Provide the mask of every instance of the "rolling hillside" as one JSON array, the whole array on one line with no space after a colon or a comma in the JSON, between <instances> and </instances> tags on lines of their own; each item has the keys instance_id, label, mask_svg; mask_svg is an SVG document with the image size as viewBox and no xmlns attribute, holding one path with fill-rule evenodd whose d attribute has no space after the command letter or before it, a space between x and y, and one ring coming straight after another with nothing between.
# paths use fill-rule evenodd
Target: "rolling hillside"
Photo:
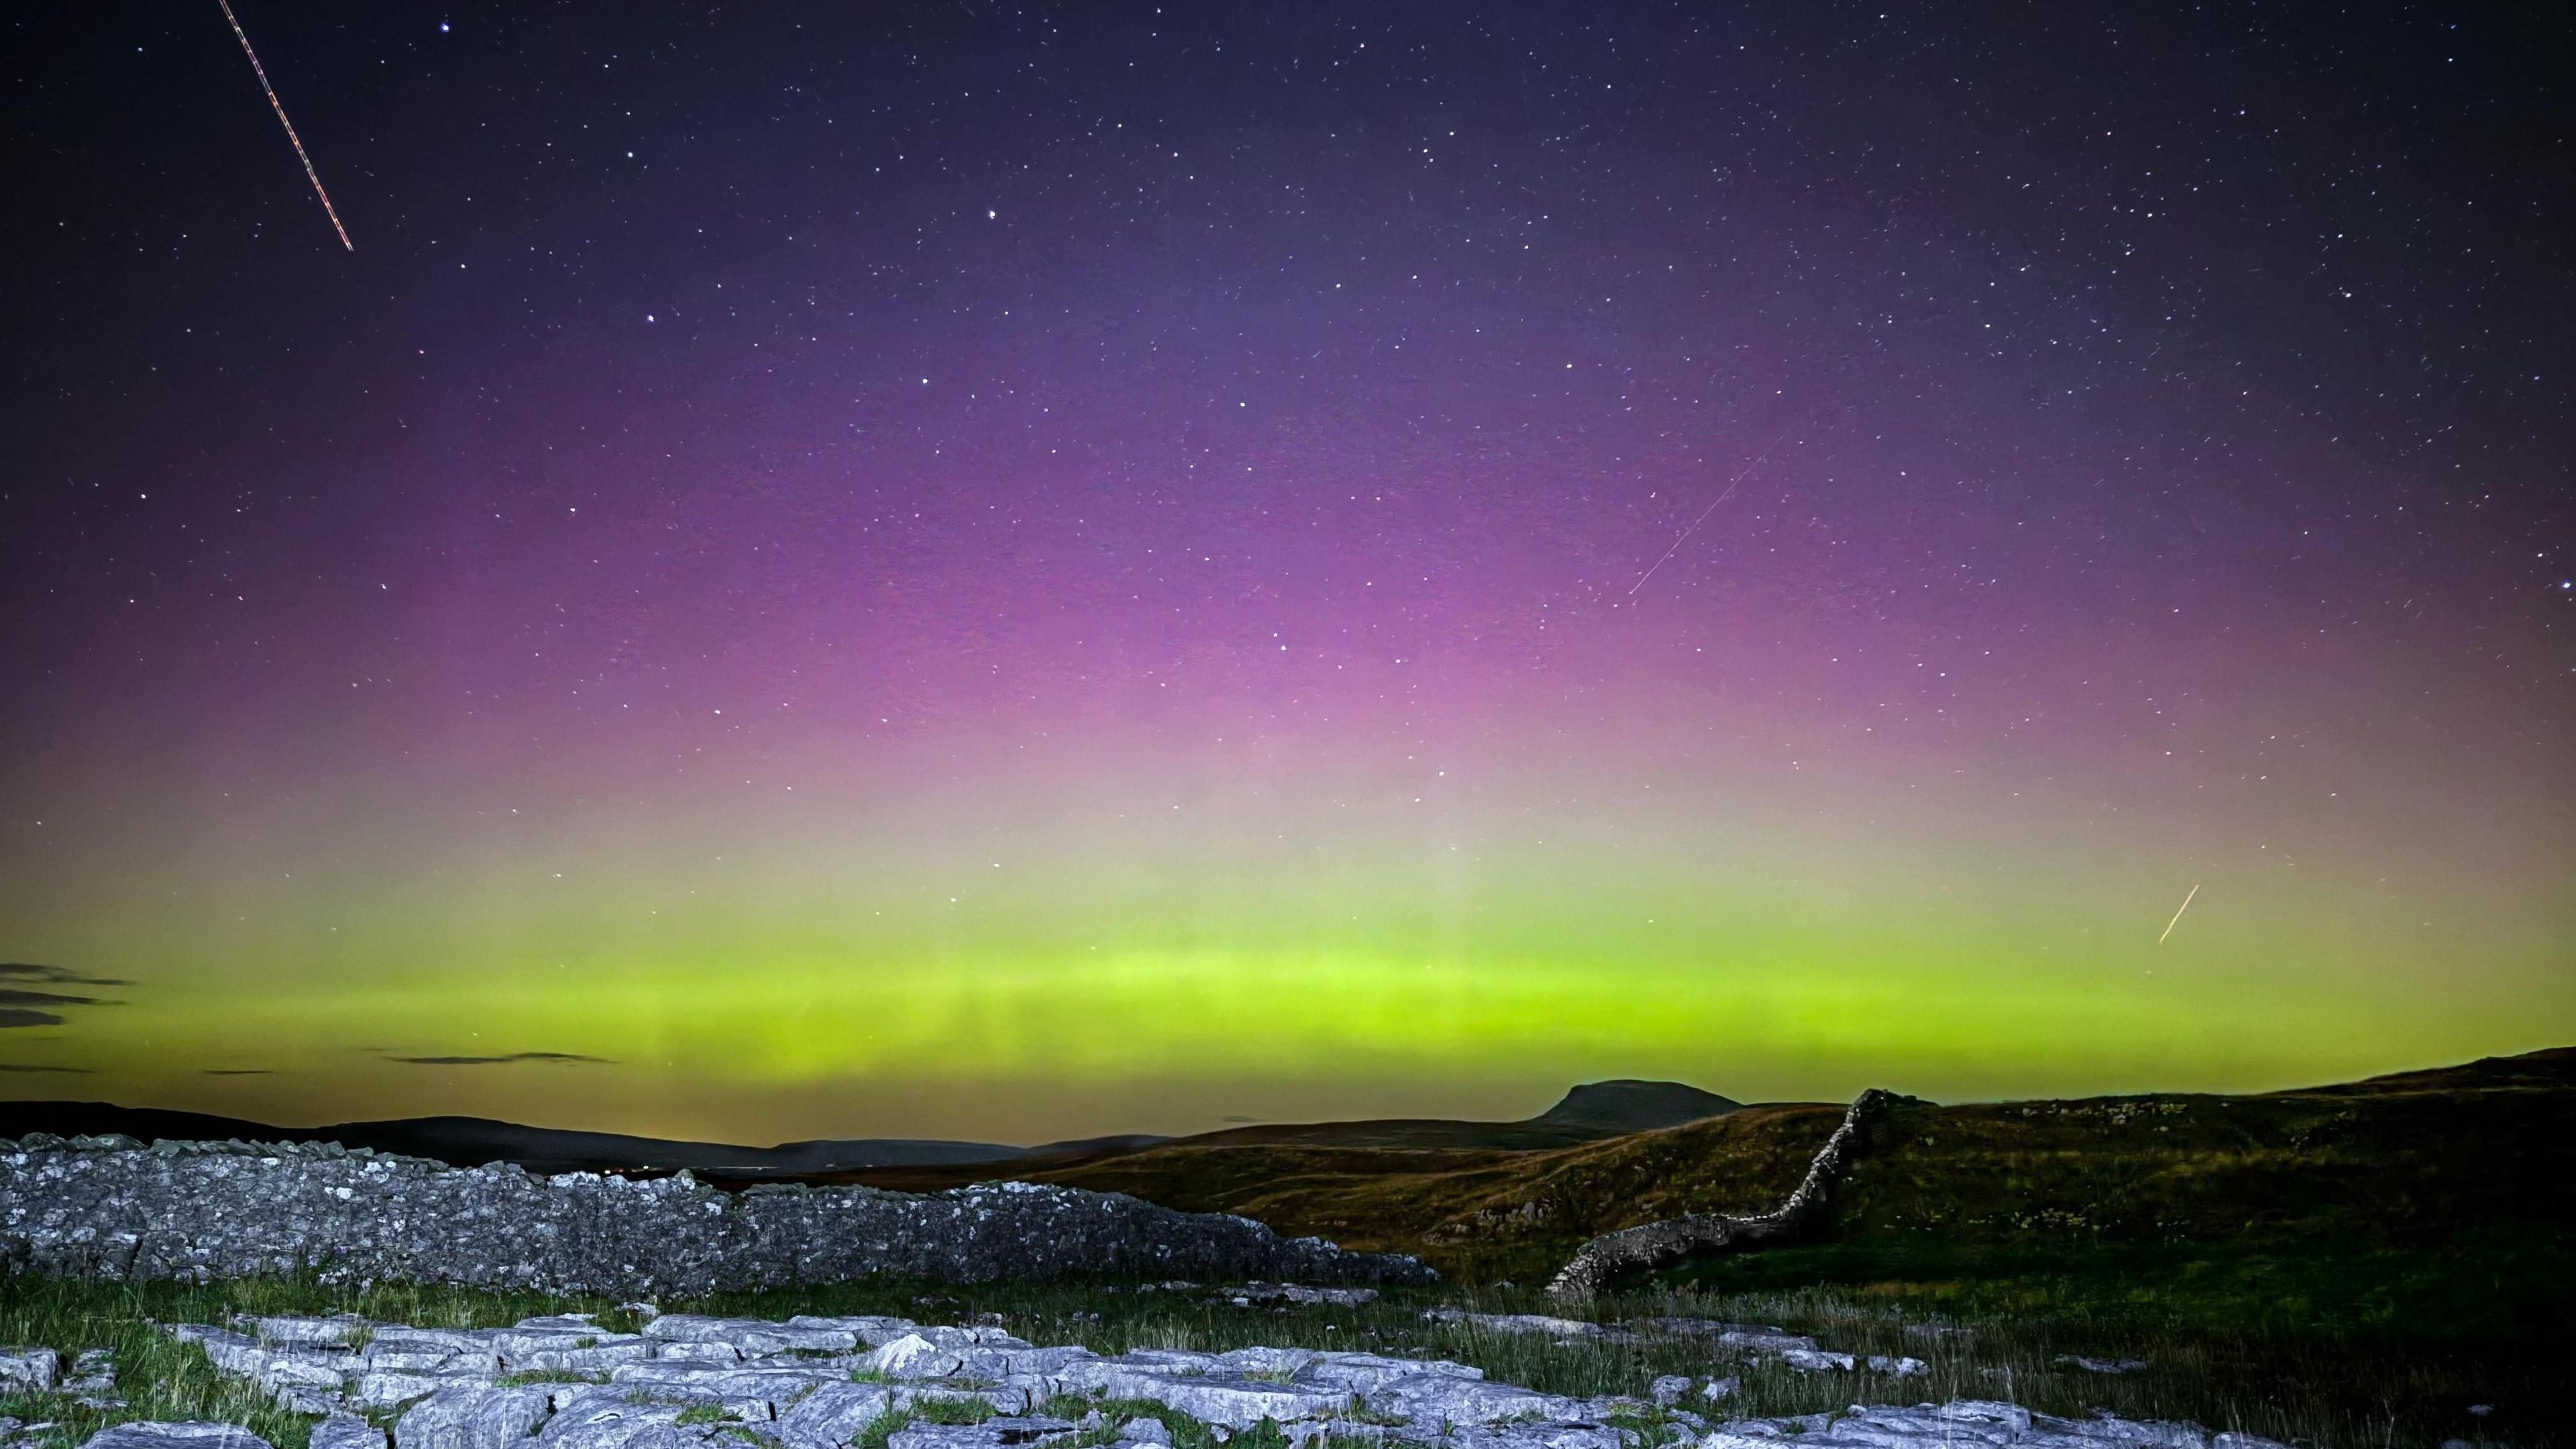
<instances>
[{"instance_id":1,"label":"rolling hillside","mask_svg":"<svg viewBox=\"0 0 2576 1449\"><path fill-rule=\"evenodd\" d=\"M1739 1286L1790 1286L1823 1280L1914 1284L2061 1278L2106 1301L2192 1286L2253 1324L2311 1313L2394 1321L2410 1313L2558 1322L2576 1286L2576 1052L2559 1050L2331 1087L2241 1097L2191 1094L1898 1108L1842 1192L1819 1246L1765 1252L1681 1272ZM1351 1247L1412 1252L1466 1281L1541 1281L1591 1235L1686 1212L1746 1213L1776 1205L1840 1118L1840 1105L1756 1106L1675 1128L1543 1151L1364 1148L1187 1139L1124 1155L1073 1160L1013 1175L1131 1194L1179 1208L1245 1213L1290 1233L1322 1234ZM855 1179L916 1186L923 1172L854 1174Z\"/></svg>"}]
</instances>

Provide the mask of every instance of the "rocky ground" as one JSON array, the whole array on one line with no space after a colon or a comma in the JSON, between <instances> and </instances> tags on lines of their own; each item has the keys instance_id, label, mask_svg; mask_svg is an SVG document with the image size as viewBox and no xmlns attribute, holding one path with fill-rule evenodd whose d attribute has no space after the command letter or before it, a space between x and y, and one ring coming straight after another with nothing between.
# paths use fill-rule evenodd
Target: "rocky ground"
<instances>
[{"instance_id":1,"label":"rocky ground","mask_svg":"<svg viewBox=\"0 0 2576 1449\"><path fill-rule=\"evenodd\" d=\"M229 1325L167 1324L164 1333L201 1347L221 1372L255 1384L287 1409L322 1416L311 1449L476 1449L678 1449L1164 1449L1255 1435L1294 1446L1427 1445L1448 1449L1776 1449L1783 1438L1828 1449L2279 1449L2272 1441L2174 1422L2049 1418L2008 1403L1972 1400L1770 1418L1728 1418L1732 1377L1659 1378L1649 1398L1576 1398L1493 1381L1467 1364L1357 1352L1253 1347L1218 1353L1144 1347L1109 1357L1078 1346L1038 1346L991 1326L927 1326L894 1316L801 1316L780 1320L651 1314L637 1333L608 1332L585 1314L552 1314L493 1329L421 1328L354 1317L247 1317ZM100 1430L83 1449L265 1449L265 1442L236 1424L131 1422ZM115 1395L112 1364L40 1350L0 1350L0 1380L39 1390ZM1707 1322L1682 1328L1751 1358L1828 1371L1856 1366L1812 1339L1764 1326ZM1603 1331L1575 1320L1494 1317L1488 1329L1547 1334ZM0 1447L48 1427L0 1419ZM1256 1285L1240 1295L1329 1292Z\"/></svg>"}]
</instances>

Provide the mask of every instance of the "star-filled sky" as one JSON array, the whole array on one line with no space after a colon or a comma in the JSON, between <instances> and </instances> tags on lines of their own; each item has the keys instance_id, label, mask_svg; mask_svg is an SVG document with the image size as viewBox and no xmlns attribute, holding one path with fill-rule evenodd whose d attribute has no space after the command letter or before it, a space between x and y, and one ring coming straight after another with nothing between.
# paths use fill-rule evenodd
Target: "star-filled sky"
<instances>
[{"instance_id":1,"label":"star-filled sky","mask_svg":"<svg viewBox=\"0 0 2576 1449\"><path fill-rule=\"evenodd\" d=\"M1009 1140L1355 1115L1526 1116L1580 1078L1674 1077L1745 1099L2277 1087L2576 1040L2576 341L2566 245L2576 214L2562 31L2539 7L1499 3L235 6L356 247L344 251L216 3L32 8L7 18L0 432L0 1090L310 1122L443 1112L727 1140L915 1134Z\"/></svg>"}]
</instances>

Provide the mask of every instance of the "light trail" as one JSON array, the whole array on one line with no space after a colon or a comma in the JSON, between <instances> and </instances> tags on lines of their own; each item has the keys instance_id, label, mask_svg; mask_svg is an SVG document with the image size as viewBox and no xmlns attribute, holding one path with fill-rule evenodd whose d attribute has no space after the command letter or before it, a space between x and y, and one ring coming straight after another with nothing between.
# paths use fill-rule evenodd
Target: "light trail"
<instances>
[{"instance_id":1,"label":"light trail","mask_svg":"<svg viewBox=\"0 0 2576 1449\"><path fill-rule=\"evenodd\" d=\"M2199 883L2194 883L2190 888L2184 900L2158 939L2159 946L2164 943L2196 895Z\"/></svg>"},{"instance_id":2,"label":"light trail","mask_svg":"<svg viewBox=\"0 0 2576 1449\"><path fill-rule=\"evenodd\" d=\"M346 249L353 253L354 247L300 139L291 123L252 46L227 0L219 0L223 13L234 31L324 208L327 216Z\"/></svg>"}]
</instances>

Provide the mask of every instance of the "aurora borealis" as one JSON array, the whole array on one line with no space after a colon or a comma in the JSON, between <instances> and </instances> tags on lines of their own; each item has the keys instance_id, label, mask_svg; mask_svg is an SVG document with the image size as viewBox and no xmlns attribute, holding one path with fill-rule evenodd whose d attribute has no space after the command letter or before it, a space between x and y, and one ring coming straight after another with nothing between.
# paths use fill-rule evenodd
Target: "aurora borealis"
<instances>
[{"instance_id":1,"label":"aurora borealis","mask_svg":"<svg viewBox=\"0 0 2576 1449\"><path fill-rule=\"evenodd\" d=\"M737 1141L908 1134L1014 1140L1355 1115L1527 1116L1579 1078L1674 1077L1743 1099L2278 1087L2568 1042L2576 1022L2576 547L2563 108L2528 14L2159 15L2083 7L941 5L238 8L356 242L343 253L214 7L13 16L7 245L8 463L0 494L0 952L7 1090L301 1122L441 1113Z\"/></svg>"}]
</instances>

